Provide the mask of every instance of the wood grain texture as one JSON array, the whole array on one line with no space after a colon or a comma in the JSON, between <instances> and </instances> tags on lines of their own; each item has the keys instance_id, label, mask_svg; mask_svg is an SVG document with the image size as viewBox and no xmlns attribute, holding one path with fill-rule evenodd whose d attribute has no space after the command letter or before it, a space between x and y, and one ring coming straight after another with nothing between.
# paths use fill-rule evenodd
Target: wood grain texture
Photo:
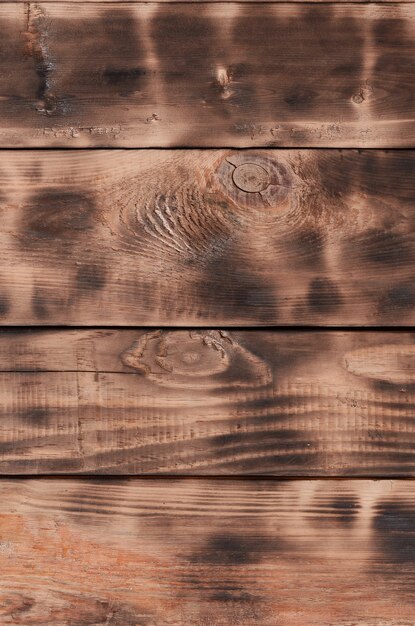
<instances>
[{"instance_id":1,"label":"wood grain texture","mask_svg":"<svg viewBox=\"0 0 415 626\"><path fill-rule=\"evenodd\" d=\"M386 3L390 4L390 0L287 0L261 0L238 0L238 4L247 2L250 3L269 3L273 4L280 3L286 4L295 3L304 3L339 4L368 3L372 2L378 4ZM66 4L79 3L84 4L91 3L98 4L102 3L113 4L137 4L137 0L42 0L41 5L52 3L57 4L61 3ZM235 4L234 0L180 0L180 4L187 3L197 4L214 3L226 4L228 3ZM14 3L27 3L27 0L0 0L1 2ZM170 3L177 4L178 0L157 0L157 4L164 3ZM414 2L415 0L404 0L405 4Z\"/></svg>"},{"instance_id":2,"label":"wood grain texture","mask_svg":"<svg viewBox=\"0 0 415 626\"><path fill-rule=\"evenodd\" d=\"M125 626L233 626L240 624L263 626L412 626L415 597L415 483L406 481L310 481L278 482L133 480L109 481L54 480L0 481L0 620L5 625L80 626L98 625Z\"/></svg>"},{"instance_id":3,"label":"wood grain texture","mask_svg":"<svg viewBox=\"0 0 415 626\"><path fill-rule=\"evenodd\" d=\"M0 334L0 472L4 474L70 473L113 474L328 476L415 476L415 333L228 331L123 331L102 330L11 332Z\"/></svg>"},{"instance_id":4,"label":"wood grain texture","mask_svg":"<svg viewBox=\"0 0 415 626\"><path fill-rule=\"evenodd\" d=\"M415 254L415 151L211 150L188 150L99 151L21 151L0 153L0 324L7 325L245 326L256 325L409 325L415 323L415 281L413 269Z\"/></svg>"},{"instance_id":5,"label":"wood grain texture","mask_svg":"<svg viewBox=\"0 0 415 626\"><path fill-rule=\"evenodd\" d=\"M204 3L188 4L146 3L58 3L1 3L0 8L0 146L71 146L172 147L183 146L218 147L286 146L385 147L415 147L415 108L413 62L415 50L415 10L413 4L318 4Z\"/></svg>"}]
</instances>

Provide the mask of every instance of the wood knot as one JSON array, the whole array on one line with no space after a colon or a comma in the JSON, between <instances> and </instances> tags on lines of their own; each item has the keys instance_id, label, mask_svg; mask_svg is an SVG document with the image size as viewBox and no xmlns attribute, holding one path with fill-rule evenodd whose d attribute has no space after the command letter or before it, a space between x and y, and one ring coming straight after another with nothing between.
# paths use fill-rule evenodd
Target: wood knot
<instances>
[{"instance_id":1,"label":"wood knot","mask_svg":"<svg viewBox=\"0 0 415 626\"><path fill-rule=\"evenodd\" d=\"M253 163L243 163L235 168L232 175L233 181L240 190L250 193L257 193L265 190L270 183L270 176L266 169L260 165Z\"/></svg>"},{"instance_id":2,"label":"wood knot","mask_svg":"<svg viewBox=\"0 0 415 626\"><path fill-rule=\"evenodd\" d=\"M358 92L353 95L351 99L356 104L361 104L367 100L368 100L373 96L374 90L367 80L366 82L361 85Z\"/></svg>"},{"instance_id":3,"label":"wood knot","mask_svg":"<svg viewBox=\"0 0 415 626\"><path fill-rule=\"evenodd\" d=\"M226 331L178 331L151 331L139 338L131 347L121 354L121 360L127 367L132 368L159 384L176 387L204 387L255 386L268 384L271 380L271 375L268 367L264 362L236 343Z\"/></svg>"},{"instance_id":4,"label":"wood knot","mask_svg":"<svg viewBox=\"0 0 415 626\"><path fill-rule=\"evenodd\" d=\"M279 159L278 161L266 151L255 152L251 151L239 151L226 157L221 163L217 171L217 175L224 191L238 206L244 206L266 211L268 214L272 210L279 212L287 210L291 202L291 191L293 187L293 177L291 172Z\"/></svg>"}]
</instances>

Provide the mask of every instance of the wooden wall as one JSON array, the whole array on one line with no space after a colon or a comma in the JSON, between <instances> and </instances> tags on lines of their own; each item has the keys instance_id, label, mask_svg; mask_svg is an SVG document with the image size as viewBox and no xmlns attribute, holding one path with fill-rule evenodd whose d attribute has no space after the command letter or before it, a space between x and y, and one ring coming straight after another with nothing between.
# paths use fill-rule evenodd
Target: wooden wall
<instances>
[{"instance_id":1,"label":"wooden wall","mask_svg":"<svg viewBox=\"0 0 415 626\"><path fill-rule=\"evenodd\" d=\"M184 1L84 0L29 2L0 2L0 626L415 626L415 39L414 2L321 1Z\"/></svg>"}]
</instances>

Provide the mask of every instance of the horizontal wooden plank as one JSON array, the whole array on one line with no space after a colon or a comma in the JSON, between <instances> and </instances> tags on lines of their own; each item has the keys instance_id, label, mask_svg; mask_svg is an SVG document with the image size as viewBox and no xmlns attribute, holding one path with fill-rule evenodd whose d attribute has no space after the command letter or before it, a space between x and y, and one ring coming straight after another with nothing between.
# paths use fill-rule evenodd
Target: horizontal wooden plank
<instances>
[{"instance_id":1,"label":"horizontal wooden plank","mask_svg":"<svg viewBox=\"0 0 415 626\"><path fill-rule=\"evenodd\" d=\"M280 476L415 476L415 333L230 331L120 331L106 330L11 332L0 334L0 473L6 474L68 473L111 474L269 475Z\"/></svg>"},{"instance_id":2,"label":"horizontal wooden plank","mask_svg":"<svg viewBox=\"0 0 415 626\"><path fill-rule=\"evenodd\" d=\"M372 2L378 4L386 3L390 4L390 0L287 0L260 0L237 0L237 4L246 2L253 3L272 3L270 4L282 3L286 4L293 3L312 3L333 4L342 3L346 4L363 3L368 3ZM83 4L88 3L92 3L97 4L101 3L114 4L137 4L137 0L42 0L41 5L52 3L57 4L62 3L66 4L79 3ZM223 4L230 3L235 4L235 0L157 0L156 4L165 3L184 3L205 4L206 2L213 3L219 3ZM6 1L10 3L24 3L28 4L27 0L1 0L1 2ZM404 4L414 2L415 0L404 0ZM147 3L147 0L142 0Z\"/></svg>"},{"instance_id":3,"label":"horizontal wooden plank","mask_svg":"<svg viewBox=\"0 0 415 626\"><path fill-rule=\"evenodd\" d=\"M243 623L252 626L412 626L415 595L415 483L406 481L315 481L273 482L133 480L109 481L49 480L0 480L0 616L2 624L56 626L107 624L118 626L184 626L193 625L230 626Z\"/></svg>"},{"instance_id":4,"label":"horizontal wooden plank","mask_svg":"<svg viewBox=\"0 0 415 626\"><path fill-rule=\"evenodd\" d=\"M415 323L415 278L413 270L415 255L415 151L211 150L185 150L99 151L0 151L0 324L11 325L243 326L256 325L390 325Z\"/></svg>"},{"instance_id":5,"label":"horizontal wooden plank","mask_svg":"<svg viewBox=\"0 0 415 626\"><path fill-rule=\"evenodd\" d=\"M0 146L69 146L172 147L180 146L221 147L282 146L391 147L415 147L415 117L413 60L415 51L415 10L413 4L396 4L200 3L193 4L141 3L54 3L1 3L0 26L3 36L0 51Z\"/></svg>"}]
</instances>

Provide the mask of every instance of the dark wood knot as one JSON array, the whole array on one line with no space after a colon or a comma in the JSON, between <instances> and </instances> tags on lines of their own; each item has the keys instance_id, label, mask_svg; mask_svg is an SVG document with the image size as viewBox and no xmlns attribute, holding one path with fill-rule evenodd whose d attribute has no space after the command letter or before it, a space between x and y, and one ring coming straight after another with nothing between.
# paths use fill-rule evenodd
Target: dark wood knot
<instances>
[{"instance_id":1,"label":"dark wood knot","mask_svg":"<svg viewBox=\"0 0 415 626\"><path fill-rule=\"evenodd\" d=\"M151 380L163 385L178 387L220 388L229 387L256 387L270 384L272 377L268 365L232 339L226 331L179 330L165 331L150 331L137 340L131 347L121 354L121 361L127 366L146 376Z\"/></svg>"},{"instance_id":2,"label":"dark wood knot","mask_svg":"<svg viewBox=\"0 0 415 626\"><path fill-rule=\"evenodd\" d=\"M243 163L235 168L232 175L233 181L240 190L250 193L257 193L265 190L270 185L270 176L268 171L260 165L253 163Z\"/></svg>"},{"instance_id":3,"label":"dark wood knot","mask_svg":"<svg viewBox=\"0 0 415 626\"><path fill-rule=\"evenodd\" d=\"M239 151L229 155L221 162L217 171L217 175L223 191L240 207L247 207L259 210L280 212L288 210L292 199L290 193L294 186L292 173L285 164L266 151Z\"/></svg>"}]
</instances>

